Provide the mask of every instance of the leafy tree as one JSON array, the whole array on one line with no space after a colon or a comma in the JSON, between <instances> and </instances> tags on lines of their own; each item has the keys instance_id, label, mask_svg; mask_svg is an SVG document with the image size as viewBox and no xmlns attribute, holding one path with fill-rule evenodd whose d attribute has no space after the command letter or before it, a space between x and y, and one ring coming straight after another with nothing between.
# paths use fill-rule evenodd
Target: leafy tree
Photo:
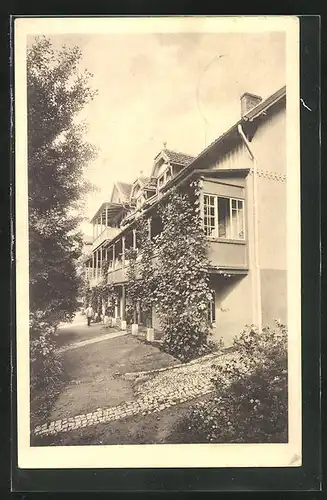
<instances>
[{"instance_id":1,"label":"leafy tree","mask_svg":"<svg viewBox=\"0 0 327 500\"><path fill-rule=\"evenodd\" d=\"M207 241L203 231L199 214L199 188L197 181L191 183L189 192L180 192L173 190L165 204L160 208L163 230L157 238L158 253L157 257L158 267L157 289L155 301L158 305L158 313L163 332L163 346L165 350L184 362L208 352L211 348L210 335L210 325L208 319L208 304L212 297L209 282L207 250Z\"/></svg>"},{"instance_id":2,"label":"leafy tree","mask_svg":"<svg viewBox=\"0 0 327 500\"><path fill-rule=\"evenodd\" d=\"M49 39L42 37L36 39L34 44L28 48L27 57L28 150L28 194L29 228L30 282L30 310L34 317L45 319L53 325L71 318L77 306L77 298L80 281L76 268L76 262L81 252L82 239L78 229L81 218L75 214L81 207L81 200L90 186L83 180L83 173L88 163L95 158L96 151L85 139L85 124L79 120L79 113L95 95L89 84L90 74L86 71L80 74L79 65L82 55L80 49L76 47L69 48L65 46L60 50L55 50Z\"/></svg>"}]
</instances>

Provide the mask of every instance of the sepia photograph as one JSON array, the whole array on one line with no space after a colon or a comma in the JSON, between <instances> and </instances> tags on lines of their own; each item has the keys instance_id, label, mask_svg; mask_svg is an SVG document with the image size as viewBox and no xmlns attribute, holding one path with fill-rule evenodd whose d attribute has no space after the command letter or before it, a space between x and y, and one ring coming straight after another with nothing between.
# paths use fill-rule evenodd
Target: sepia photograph
<instances>
[{"instance_id":1,"label":"sepia photograph","mask_svg":"<svg viewBox=\"0 0 327 500\"><path fill-rule=\"evenodd\" d=\"M19 19L15 21L15 63L17 348L18 457L22 467L160 467L301 466L301 364L299 90L298 20L294 17L185 17L157 18L81 18Z\"/></svg>"}]
</instances>

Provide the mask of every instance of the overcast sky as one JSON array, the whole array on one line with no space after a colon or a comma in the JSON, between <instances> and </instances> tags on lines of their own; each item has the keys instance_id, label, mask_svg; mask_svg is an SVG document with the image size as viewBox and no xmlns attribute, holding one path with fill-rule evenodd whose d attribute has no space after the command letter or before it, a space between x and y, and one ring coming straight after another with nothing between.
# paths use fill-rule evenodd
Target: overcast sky
<instances>
[{"instance_id":1,"label":"overcast sky","mask_svg":"<svg viewBox=\"0 0 327 500\"><path fill-rule=\"evenodd\" d=\"M284 32L252 34L165 34L57 35L50 37L56 45L78 45L83 53L81 68L86 68L94 75L91 85L98 89L98 96L85 109L83 113L89 125L88 140L99 148L99 157L89 167L86 175L100 190L88 196L85 215L90 218L102 202L108 200L115 180L131 182L143 171L144 175L150 173L154 158L166 141L168 148L195 155L240 118L240 95L246 91L266 97L286 83L285 68L285 43ZM91 226L86 224L82 228L91 235Z\"/></svg>"}]
</instances>

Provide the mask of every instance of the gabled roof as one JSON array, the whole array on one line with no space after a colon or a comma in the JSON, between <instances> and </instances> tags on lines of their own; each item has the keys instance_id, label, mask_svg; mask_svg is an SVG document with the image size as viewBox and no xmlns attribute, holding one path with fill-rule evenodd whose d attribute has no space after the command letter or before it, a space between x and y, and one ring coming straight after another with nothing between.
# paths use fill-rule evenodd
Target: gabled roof
<instances>
[{"instance_id":1,"label":"gabled roof","mask_svg":"<svg viewBox=\"0 0 327 500\"><path fill-rule=\"evenodd\" d=\"M129 200L131 192L133 185L128 183L118 181L117 183L116 181L116 185L118 189L123 196L125 201Z\"/></svg>"},{"instance_id":2,"label":"gabled roof","mask_svg":"<svg viewBox=\"0 0 327 500\"><path fill-rule=\"evenodd\" d=\"M150 182L150 177L143 176L139 176L137 180L141 182L142 185L144 185L148 184L149 180Z\"/></svg>"},{"instance_id":3,"label":"gabled roof","mask_svg":"<svg viewBox=\"0 0 327 500\"><path fill-rule=\"evenodd\" d=\"M161 198L166 195L168 190L174 185L184 182L185 178L192 174L197 169L198 174L202 173L201 166L201 160L209 154L219 149L223 143L233 137L239 137L238 129L239 125L245 126L246 123L265 115L269 109L286 97L286 86L283 86L273 94L267 97L256 106L250 110L231 127L224 133L210 144L196 157L175 151L169 150L165 148L161 150L155 158L155 164L160 156L165 157L171 162L184 167L176 176L172 177L162 189L163 192ZM221 169L213 175L247 175L247 169L233 169L233 171ZM125 193L129 193L130 196L133 185L135 185L136 181L132 184L116 182L117 187L122 186L120 190L125 189ZM159 201L156 197L151 197L152 202L146 205L146 212L152 206L156 205ZM152 178L141 178L146 180L146 187L149 186L154 179ZM108 204L113 211L118 209L118 205L113 204ZM121 208L124 205L119 205Z\"/></svg>"},{"instance_id":4,"label":"gabled roof","mask_svg":"<svg viewBox=\"0 0 327 500\"><path fill-rule=\"evenodd\" d=\"M186 166L194 160L194 157L190 155L164 148L163 151L172 163L174 163L180 165Z\"/></svg>"},{"instance_id":5,"label":"gabled roof","mask_svg":"<svg viewBox=\"0 0 327 500\"><path fill-rule=\"evenodd\" d=\"M179 166L186 167L196 158L188 154L183 153L164 148L155 156L151 176L155 176L156 169L158 168L158 163L160 160L164 163L168 162Z\"/></svg>"},{"instance_id":6,"label":"gabled roof","mask_svg":"<svg viewBox=\"0 0 327 500\"><path fill-rule=\"evenodd\" d=\"M224 133L210 144L192 161L174 177L170 180L167 183L162 189L164 191L169 190L171 186L177 183L186 175L191 171L195 169L199 162L207 155L211 153L214 149L219 147L227 140L234 135L238 135L238 126L243 125L247 122L257 119L257 118L266 114L268 109L272 107L286 97L286 86L284 86L266 98L253 108L249 110L246 114Z\"/></svg>"},{"instance_id":7,"label":"gabled roof","mask_svg":"<svg viewBox=\"0 0 327 500\"><path fill-rule=\"evenodd\" d=\"M130 193L130 198L131 198L135 187L138 185L139 185L141 189L145 189L149 183L151 179L150 177L140 176L133 182Z\"/></svg>"}]
</instances>

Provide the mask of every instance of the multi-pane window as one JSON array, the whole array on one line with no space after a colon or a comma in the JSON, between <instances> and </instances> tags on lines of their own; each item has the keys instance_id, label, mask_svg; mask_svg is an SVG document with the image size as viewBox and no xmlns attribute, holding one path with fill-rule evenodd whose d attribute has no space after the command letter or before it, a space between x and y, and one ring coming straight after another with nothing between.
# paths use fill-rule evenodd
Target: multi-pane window
<instances>
[{"instance_id":1,"label":"multi-pane window","mask_svg":"<svg viewBox=\"0 0 327 500\"><path fill-rule=\"evenodd\" d=\"M244 219L243 200L231 199L231 215L232 213L231 220L231 239L244 239Z\"/></svg>"},{"instance_id":2,"label":"multi-pane window","mask_svg":"<svg viewBox=\"0 0 327 500\"><path fill-rule=\"evenodd\" d=\"M241 240L245 240L244 207L244 200L232 198L221 197L213 195L204 194L203 213L203 225L205 234L211 237L228 239Z\"/></svg>"},{"instance_id":3,"label":"multi-pane window","mask_svg":"<svg viewBox=\"0 0 327 500\"><path fill-rule=\"evenodd\" d=\"M204 195L204 229L206 236L215 236L216 222L216 196L208 195Z\"/></svg>"}]
</instances>

